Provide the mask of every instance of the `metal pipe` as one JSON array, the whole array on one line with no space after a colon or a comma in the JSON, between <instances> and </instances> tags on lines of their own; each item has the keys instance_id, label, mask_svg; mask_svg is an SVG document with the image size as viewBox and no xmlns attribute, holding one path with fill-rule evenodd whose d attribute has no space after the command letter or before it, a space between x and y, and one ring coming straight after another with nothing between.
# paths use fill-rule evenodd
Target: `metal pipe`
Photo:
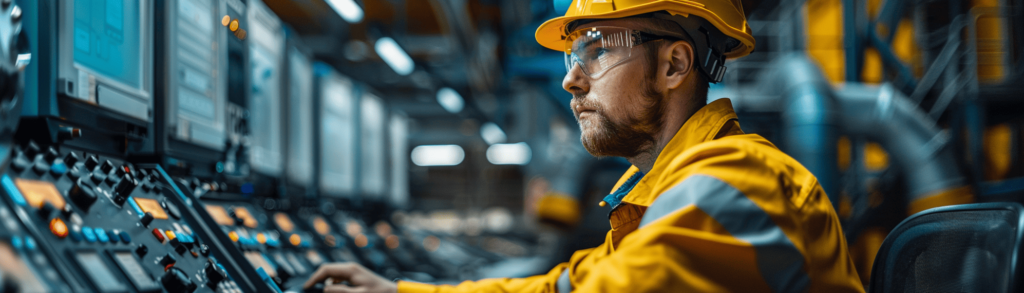
<instances>
[{"instance_id":1,"label":"metal pipe","mask_svg":"<svg viewBox=\"0 0 1024 293\"><path fill-rule=\"evenodd\" d=\"M852 135L861 135L880 143L906 175L909 193L908 202L913 202L950 189L961 187L967 183L957 167L954 150L949 144L950 135L936 126L935 121L930 118L906 96L889 84L884 84L880 87L855 84L848 84L836 91L840 109L843 109L842 122L846 131Z\"/></svg>"}]
</instances>

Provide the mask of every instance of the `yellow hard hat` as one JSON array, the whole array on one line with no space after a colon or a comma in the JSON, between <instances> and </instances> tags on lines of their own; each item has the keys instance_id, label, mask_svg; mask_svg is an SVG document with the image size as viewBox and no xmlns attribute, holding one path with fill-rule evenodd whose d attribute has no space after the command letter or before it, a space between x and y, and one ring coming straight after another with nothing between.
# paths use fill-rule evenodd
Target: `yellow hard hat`
<instances>
[{"instance_id":1,"label":"yellow hard hat","mask_svg":"<svg viewBox=\"0 0 1024 293\"><path fill-rule=\"evenodd\" d=\"M565 50L566 25L576 20L587 19L607 19L622 18L655 12L663 11L673 15L681 15L685 17L693 15L705 20L727 36L738 41L738 45L728 49L723 55L729 58L736 58L748 55L754 49L755 41L748 25L739 0L573 0L564 16L545 21L536 31L536 40L543 46L552 50L561 51Z\"/></svg>"}]
</instances>

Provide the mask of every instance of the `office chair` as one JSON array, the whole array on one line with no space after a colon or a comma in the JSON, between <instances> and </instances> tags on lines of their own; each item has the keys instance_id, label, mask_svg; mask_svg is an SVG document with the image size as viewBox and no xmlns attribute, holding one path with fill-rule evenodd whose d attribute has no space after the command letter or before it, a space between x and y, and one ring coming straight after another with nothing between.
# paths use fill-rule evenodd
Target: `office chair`
<instances>
[{"instance_id":1,"label":"office chair","mask_svg":"<svg viewBox=\"0 0 1024 293\"><path fill-rule=\"evenodd\" d=\"M1017 203L979 203L933 208L911 216L903 221L887 236L875 258L868 292L1018 292L1024 290L1020 273L1022 236L1024 236L1024 207Z\"/></svg>"}]
</instances>

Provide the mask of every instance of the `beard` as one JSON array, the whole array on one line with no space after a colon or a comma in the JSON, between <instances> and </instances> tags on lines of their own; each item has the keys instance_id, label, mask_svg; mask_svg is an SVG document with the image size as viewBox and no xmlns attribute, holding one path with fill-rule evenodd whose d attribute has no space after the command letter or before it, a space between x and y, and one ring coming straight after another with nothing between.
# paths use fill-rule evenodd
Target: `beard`
<instances>
[{"instance_id":1,"label":"beard","mask_svg":"<svg viewBox=\"0 0 1024 293\"><path fill-rule=\"evenodd\" d=\"M653 78L648 76L640 87L639 95L643 104L644 111L639 115L627 118L625 122L615 122L608 118L602 107L594 107L594 117L586 123L597 123L596 128L588 134L583 128L585 122L579 120L579 116L575 117L581 128L581 141L585 149L592 155L598 157L604 157L611 156L628 158L635 157L655 146L655 135L662 130L665 107L664 95L657 90L652 82ZM584 97L574 96L581 103L589 104ZM651 71L646 75L653 75Z\"/></svg>"}]
</instances>

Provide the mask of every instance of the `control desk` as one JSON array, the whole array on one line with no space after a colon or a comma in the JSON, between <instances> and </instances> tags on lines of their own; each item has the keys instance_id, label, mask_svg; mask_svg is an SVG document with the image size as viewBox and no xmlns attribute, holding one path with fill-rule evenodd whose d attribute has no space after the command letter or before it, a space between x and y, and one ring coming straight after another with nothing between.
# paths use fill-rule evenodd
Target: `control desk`
<instances>
[{"instance_id":1,"label":"control desk","mask_svg":"<svg viewBox=\"0 0 1024 293\"><path fill-rule=\"evenodd\" d=\"M239 275L223 246L214 239L203 237L210 229L197 217L190 200L166 182L169 178L161 167L128 164L116 158L53 146L43 146L30 142L16 148L1 180L4 202L10 209L0 209L0 214L10 235L3 238L7 243L0 245L0 253L17 253L31 260L44 257L50 261L35 261L31 264L50 288L41 291L68 291L60 279L85 285L72 291L108 292L243 292L243 287L232 277ZM64 271L47 268L45 262ZM31 278L25 284L35 286ZM54 278L62 273L64 278Z\"/></svg>"}]
</instances>

